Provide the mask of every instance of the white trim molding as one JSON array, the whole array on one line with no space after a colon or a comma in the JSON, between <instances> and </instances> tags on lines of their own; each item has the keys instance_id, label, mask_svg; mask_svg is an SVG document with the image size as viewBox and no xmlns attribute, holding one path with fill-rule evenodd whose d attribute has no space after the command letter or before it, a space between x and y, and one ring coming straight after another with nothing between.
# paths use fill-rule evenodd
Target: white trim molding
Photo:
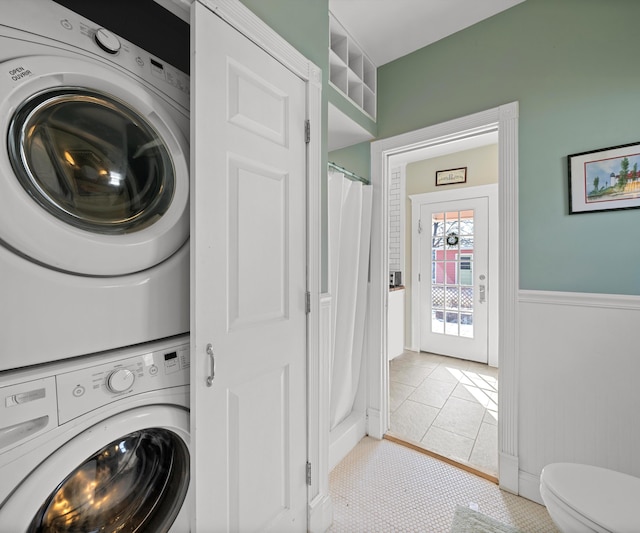
<instances>
[{"instance_id":1,"label":"white trim molding","mask_svg":"<svg viewBox=\"0 0 640 533\"><path fill-rule=\"evenodd\" d=\"M530 290L520 290L518 298L520 302L583 307L594 307L611 309L640 310L640 296L591 293L559 292L552 291Z\"/></svg>"},{"instance_id":2,"label":"white trim molding","mask_svg":"<svg viewBox=\"0 0 640 533\"><path fill-rule=\"evenodd\" d=\"M371 169L373 193L373 210L371 272L371 293L368 321L369 325L368 338L370 360L368 382L370 394L368 413L380 413L380 421L371 436L381 438L388 428L388 367L386 335L388 286L388 244L387 240L389 159L393 156L415 149L438 145L498 130L499 186L498 200L499 220L499 286L498 355L500 371L499 424L500 487L514 493L518 494L518 346L517 339L519 270L518 255L518 102L513 102L495 108L411 132L373 142L371 146Z\"/></svg>"},{"instance_id":3,"label":"white trim molding","mask_svg":"<svg viewBox=\"0 0 640 533\"><path fill-rule=\"evenodd\" d=\"M248 8L238 0L197 0L209 9L279 61L300 78L320 88L322 81L322 70L305 57L287 41L266 24Z\"/></svg>"},{"instance_id":4,"label":"white trim molding","mask_svg":"<svg viewBox=\"0 0 640 533\"><path fill-rule=\"evenodd\" d=\"M311 373L315 370L310 368L309 391L309 409L311 414L318 413L314 416L310 416L309 425L309 461L311 465L311 484L309 488L309 532L314 533L322 533L330 527L333 518L332 503L329 491L329 478L330 464L329 457L330 435L330 414L329 405L330 401L331 353L331 307L332 299L331 295L325 293L320 296L319 303L319 356L315 363L316 377L312 378Z\"/></svg>"},{"instance_id":5,"label":"white trim molding","mask_svg":"<svg viewBox=\"0 0 640 533\"><path fill-rule=\"evenodd\" d=\"M518 473L519 468L518 429L518 381L519 377L518 328L518 311L517 292L519 288L519 241L518 150L518 103L513 103L498 108L499 132L498 150L499 158L499 272L500 279L499 298L499 378L500 388L498 406L499 483L500 487L515 494L519 494Z\"/></svg>"}]
</instances>

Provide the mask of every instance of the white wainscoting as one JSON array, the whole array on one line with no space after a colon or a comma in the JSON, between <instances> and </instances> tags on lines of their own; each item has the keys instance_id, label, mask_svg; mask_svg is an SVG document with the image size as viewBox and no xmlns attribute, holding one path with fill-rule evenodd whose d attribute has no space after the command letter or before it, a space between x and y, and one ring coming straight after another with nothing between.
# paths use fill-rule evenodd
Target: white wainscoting
<instances>
[{"instance_id":1,"label":"white wainscoting","mask_svg":"<svg viewBox=\"0 0 640 533\"><path fill-rule=\"evenodd\" d=\"M609 468L640 477L640 420L637 413L640 401L640 296L589 294L521 290L519 294L518 346L519 356L519 376L517 389L519 394L519 492L523 496L541 503L538 485L540 472L545 465L554 462L578 462Z\"/></svg>"}]
</instances>

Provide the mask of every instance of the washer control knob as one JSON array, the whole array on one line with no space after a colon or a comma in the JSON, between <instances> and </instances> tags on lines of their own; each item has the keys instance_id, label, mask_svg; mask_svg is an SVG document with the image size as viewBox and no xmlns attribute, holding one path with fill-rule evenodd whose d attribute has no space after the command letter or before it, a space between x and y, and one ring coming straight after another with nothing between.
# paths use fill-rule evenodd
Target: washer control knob
<instances>
[{"instance_id":1,"label":"washer control knob","mask_svg":"<svg viewBox=\"0 0 640 533\"><path fill-rule=\"evenodd\" d=\"M107 30L103 28L98 28L95 33L95 40L99 47L108 53L112 54L116 54L121 50L121 45L120 41L114 34Z\"/></svg>"},{"instance_id":2,"label":"washer control knob","mask_svg":"<svg viewBox=\"0 0 640 533\"><path fill-rule=\"evenodd\" d=\"M106 382L106 386L109 391L115 393L121 393L127 391L133 384L135 380L135 375L129 370L125 368L121 368L113 371L108 375Z\"/></svg>"}]
</instances>

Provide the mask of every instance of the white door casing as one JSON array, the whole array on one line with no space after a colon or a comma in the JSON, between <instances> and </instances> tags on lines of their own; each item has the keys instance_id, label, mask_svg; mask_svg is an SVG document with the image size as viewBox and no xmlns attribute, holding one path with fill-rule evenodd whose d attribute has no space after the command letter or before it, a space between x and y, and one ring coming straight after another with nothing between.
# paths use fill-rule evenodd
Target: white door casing
<instances>
[{"instance_id":1,"label":"white door casing","mask_svg":"<svg viewBox=\"0 0 640 533\"><path fill-rule=\"evenodd\" d=\"M307 255L317 261L315 233L307 235L307 209L313 223L317 217L313 194L307 207L306 173L315 174L311 166L319 163L314 150L305 147L305 122L309 108L320 103L303 79L284 66L293 55L281 42L277 43L289 56L276 58L228 24L229 12L219 7L229 7L245 29L264 30L237 2L200 0L192 7L192 226L192 409L193 479L195 490L193 531L303 531L307 529L307 320L317 320L318 272L307 266ZM309 324L309 336L318 335L316 326ZM308 286L310 290L310 315L306 315ZM314 378L310 383L315 392L319 387Z\"/></svg>"},{"instance_id":2,"label":"white door casing","mask_svg":"<svg viewBox=\"0 0 640 533\"><path fill-rule=\"evenodd\" d=\"M498 107L371 143L371 170L374 199L373 204L371 282L372 291L369 306L369 324L368 337L370 360L368 379L370 393L367 408L367 433L381 439L388 427L388 364L386 350L386 307L388 294L387 221L387 179L390 158L394 155L406 151L408 147L417 148L436 145L464 137L498 129L499 186L498 201L499 230L498 244L499 270L498 289L499 311L498 326L499 378L500 382L498 443L499 451L499 483L501 488L517 494L519 483L518 440L518 357L517 334L518 312L517 298L519 265L518 257L518 102L513 102Z\"/></svg>"},{"instance_id":3,"label":"white door casing","mask_svg":"<svg viewBox=\"0 0 640 533\"><path fill-rule=\"evenodd\" d=\"M488 211L488 198L482 197L446 202L436 200L438 194L433 194L431 202L419 204L419 222L414 227L414 237L418 244L412 253L417 254L420 269L414 277L413 290L419 301L420 350L483 363L487 363L488 347L489 294L487 289L490 281L488 247L489 234Z\"/></svg>"}]
</instances>

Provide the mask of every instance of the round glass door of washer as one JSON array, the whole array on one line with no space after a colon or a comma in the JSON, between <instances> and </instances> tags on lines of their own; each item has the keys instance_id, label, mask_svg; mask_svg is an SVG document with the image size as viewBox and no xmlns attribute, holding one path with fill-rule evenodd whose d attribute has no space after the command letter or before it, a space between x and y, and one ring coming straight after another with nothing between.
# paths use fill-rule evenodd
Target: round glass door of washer
<instances>
[{"instance_id":1,"label":"round glass door of washer","mask_svg":"<svg viewBox=\"0 0 640 533\"><path fill-rule=\"evenodd\" d=\"M80 464L53 491L36 514L26 533L147 532L168 532L185 500L189 483L189 452L182 439L167 429L151 428L128 434L112 442Z\"/></svg>"}]
</instances>

